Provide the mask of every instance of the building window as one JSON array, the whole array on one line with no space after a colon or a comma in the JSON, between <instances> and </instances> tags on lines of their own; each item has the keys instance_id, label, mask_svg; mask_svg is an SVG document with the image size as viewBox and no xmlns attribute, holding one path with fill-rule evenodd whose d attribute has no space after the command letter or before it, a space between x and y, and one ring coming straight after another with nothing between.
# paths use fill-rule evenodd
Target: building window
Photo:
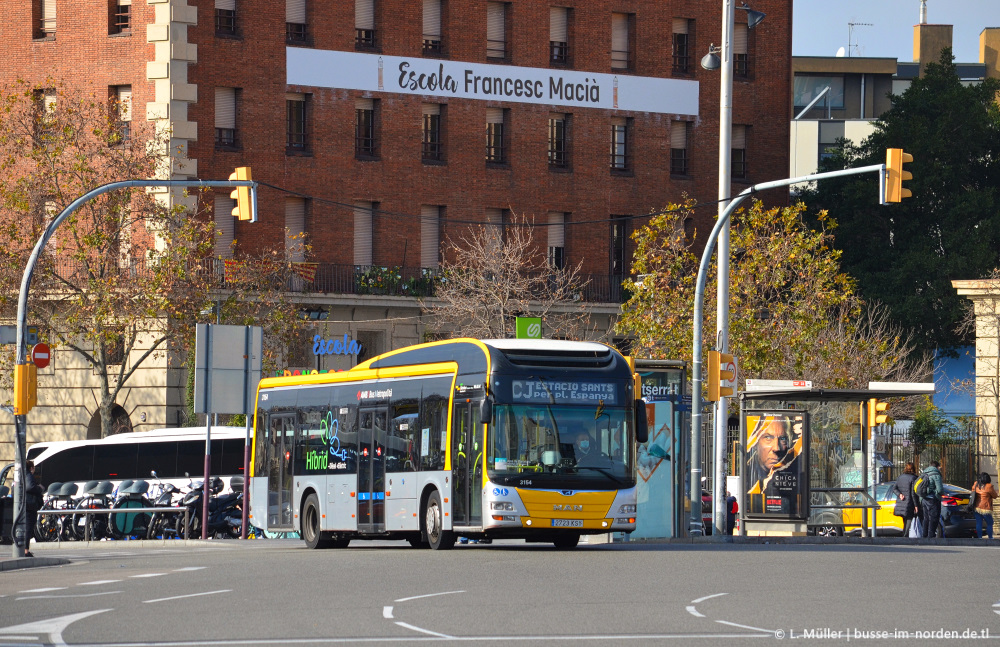
<instances>
[{"instance_id":1,"label":"building window","mask_svg":"<svg viewBox=\"0 0 1000 647\"><path fill-rule=\"evenodd\" d=\"M56 30L56 0L36 0L37 3L33 5L37 27L34 34L35 38L50 38L55 36Z\"/></svg>"},{"instance_id":2,"label":"building window","mask_svg":"<svg viewBox=\"0 0 1000 647\"><path fill-rule=\"evenodd\" d=\"M439 162L444 160L442 129L442 105L424 103L422 107L422 149L421 153L423 161Z\"/></svg>"},{"instance_id":3,"label":"building window","mask_svg":"<svg viewBox=\"0 0 1000 647\"><path fill-rule=\"evenodd\" d=\"M487 108L486 149L486 160L488 163L503 164L507 162L506 151L506 140L505 123L507 114L507 110L500 108Z\"/></svg>"},{"instance_id":4,"label":"building window","mask_svg":"<svg viewBox=\"0 0 1000 647\"><path fill-rule=\"evenodd\" d=\"M627 170L631 169L630 158L629 133L629 119L622 117L613 117L611 125L610 160L610 167L614 170Z\"/></svg>"},{"instance_id":5,"label":"building window","mask_svg":"<svg viewBox=\"0 0 1000 647\"><path fill-rule=\"evenodd\" d=\"M502 245L506 238L505 234L506 228L510 218L508 210L499 208L485 208L486 225L493 229L494 234L491 238L492 244L498 247Z\"/></svg>"},{"instance_id":6,"label":"building window","mask_svg":"<svg viewBox=\"0 0 1000 647\"><path fill-rule=\"evenodd\" d=\"M122 365L126 360L127 355L125 347L125 338L123 332L118 331L109 334L102 338L100 342L104 355L105 364L110 365Z\"/></svg>"},{"instance_id":7,"label":"building window","mask_svg":"<svg viewBox=\"0 0 1000 647\"><path fill-rule=\"evenodd\" d=\"M633 64L631 31L634 14L618 13L612 13L612 39L611 68L617 70L631 70Z\"/></svg>"},{"instance_id":8,"label":"building window","mask_svg":"<svg viewBox=\"0 0 1000 647\"><path fill-rule=\"evenodd\" d=\"M557 168L566 168L568 164L568 129L569 115L561 113L554 113L549 115L548 128L548 163L550 167Z\"/></svg>"},{"instance_id":9,"label":"building window","mask_svg":"<svg viewBox=\"0 0 1000 647\"><path fill-rule=\"evenodd\" d=\"M801 110L824 92L822 98L812 110L817 110L821 108L844 109L844 76L812 76L796 74L794 78L793 105L797 110Z\"/></svg>"},{"instance_id":10,"label":"building window","mask_svg":"<svg viewBox=\"0 0 1000 647\"><path fill-rule=\"evenodd\" d=\"M237 36L236 4L236 0L215 0L215 30L217 36Z\"/></svg>"},{"instance_id":11,"label":"building window","mask_svg":"<svg viewBox=\"0 0 1000 647\"><path fill-rule=\"evenodd\" d=\"M308 150L307 98L305 94L293 93L286 93L287 130L287 140L286 144L289 151L304 151Z\"/></svg>"},{"instance_id":12,"label":"building window","mask_svg":"<svg viewBox=\"0 0 1000 647\"><path fill-rule=\"evenodd\" d=\"M356 48L364 50L376 49L377 44L376 38L375 15L375 0L355 0L355 8Z\"/></svg>"},{"instance_id":13,"label":"building window","mask_svg":"<svg viewBox=\"0 0 1000 647\"><path fill-rule=\"evenodd\" d=\"M731 140L731 176L735 179L743 179L747 178L747 135L748 127L744 125L737 125L732 125Z\"/></svg>"},{"instance_id":14,"label":"building window","mask_svg":"<svg viewBox=\"0 0 1000 647\"><path fill-rule=\"evenodd\" d=\"M672 73L684 75L690 73L691 69L690 53L691 49L691 20L683 18L675 18L673 21L672 50L673 55L672 64Z\"/></svg>"},{"instance_id":15,"label":"building window","mask_svg":"<svg viewBox=\"0 0 1000 647\"><path fill-rule=\"evenodd\" d=\"M423 50L424 54L439 55L443 54L442 19L442 0L423 0Z\"/></svg>"},{"instance_id":16,"label":"building window","mask_svg":"<svg viewBox=\"0 0 1000 647\"><path fill-rule=\"evenodd\" d=\"M357 201L354 207L354 265L366 267L373 265L373 231L374 213L377 207L375 202Z\"/></svg>"},{"instance_id":17,"label":"building window","mask_svg":"<svg viewBox=\"0 0 1000 647\"><path fill-rule=\"evenodd\" d=\"M550 62L559 65L569 65L569 17L570 9L565 7L550 7Z\"/></svg>"},{"instance_id":18,"label":"building window","mask_svg":"<svg viewBox=\"0 0 1000 647\"><path fill-rule=\"evenodd\" d=\"M131 30L131 0L112 0L109 4L110 11L109 20L109 34L118 34L129 33Z\"/></svg>"},{"instance_id":19,"label":"building window","mask_svg":"<svg viewBox=\"0 0 1000 647\"><path fill-rule=\"evenodd\" d=\"M507 3L489 1L487 5L487 59L504 59L508 58L507 43Z\"/></svg>"},{"instance_id":20,"label":"building window","mask_svg":"<svg viewBox=\"0 0 1000 647\"><path fill-rule=\"evenodd\" d=\"M378 157L376 111L377 100L365 98L355 100L355 157L369 159Z\"/></svg>"},{"instance_id":21,"label":"building window","mask_svg":"<svg viewBox=\"0 0 1000 647\"><path fill-rule=\"evenodd\" d=\"M690 127L688 122L682 121L673 121L670 128L671 150L671 162L670 171L672 175L686 176L690 174L688 143L688 132Z\"/></svg>"},{"instance_id":22,"label":"building window","mask_svg":"<svg viewBox=\"0 0 1000 647\"><path fill-rule=\"evenodd\" d=\"M235 222L236 218L232 215L232 211L236 206L235 200L225 195L215 194L214 199L214 219L216 235L215 240L215 257L229 260L233 255L232 243L235 238Z\"/></svg>"},{"instance_id":23,"label":"building window","mask_svg":"<svg viewBox=\"0 0 1000 647\"><path fill-rule=\"evenodd\" d=\"M294 44L303 44L307 42L308 38L306 19L306 0L286 0L286 42Z\"/></svg>"},{"instance_id":24,"label":"building window","mask_svg":"<svg viewBox=\"0 0 1000 647\"><path fill-rule=\"evenodd\" d=\"M39 139L44 143L50 141L56 137L57 133L57 117L56 113L57 105L57 93L55 89L47 89L36 92L35 96L39 117L37 126Z\"/></svg>"},{"instance_id":25,"label":"building window","mask_svg":"<svg viewBox=\"0 0 1000 647\"><path fill-rule=\"evenodd\" d=\"M747 24L736 23L733 36L733 75L745 77L749 75L748 52L749 29Z\"/></svg>"},{"instance_id":26,"label":"building window","mask_svg":"<svg viewBox=\"0 0 1000 647\"><path fill-rule=\"evenodd\" d=\"M420 267L425 268L438 268L440 260L440 224L443 207L435 205L421 205L420 253Z\"/></svg>"},{"instance_id":27,"label":"building window","mask_svg":"<svg viewBox=\"0 0 1000 647\"><path fill-rule=\"evenodd\" d=\"M818 122L818 153L817 168L823 160L834 156L842 149L845 136L845 122L841 121L835 121L823 120Z\"/></svg>"},{"instance_id":28,"label":"building window","mask_svg":"<svg viewBox=\"0 0 1000 647\"><path fill-rule=\"evenodd\" d=\"M298 197L285 197L285 249L289 262L302 262L305 258L305 247L304 240L305 236L306 204L306 199Z\"/></svg>"},{"instance_id":29,"label":"building window","mask_svg":"<svg viewBox=\"0 0 1000 647\"><path fill-rule=\"evenodd\" d=\"M132 90L130 85L112 87L112 114L115 131L113 137L114 143L120 143L128 141L130 139L132 108Z\"/></svg>"},{"instance_id":30,"label":"building window","mask_svg":"<svg viewBox=\"0 0 1000 647\"><path fill-rule=\"evenodd\" d=\"M225 87L216 87L215 92L215 148L237 148L239 144L237 125L237 105L239 92L237 88Z\"/></svg>"},{"instance_id":31,"label":"building window","mask_svg":"<svg viewBox=\"0 0 1000 647\"><path fill-rule=\"evenodd\" d=\"M548 217L548 253L547 257L548 265L554 269L561 270L565 268L565 213L561 212L549 212Z\"/></svg>"},{"instance_id":32,"label":"building window","mask_svg":"<svg viewBox=\"0 0 1000 647\"><path fill-rule=\"evenodd\" d=\"M627 246L629 231L630 216L624 215L612 215L610 238L611 245L610 254L610 273L615 284L619 284L628 273L627 263L628 259Z\"/></svg>"}]
</instances>

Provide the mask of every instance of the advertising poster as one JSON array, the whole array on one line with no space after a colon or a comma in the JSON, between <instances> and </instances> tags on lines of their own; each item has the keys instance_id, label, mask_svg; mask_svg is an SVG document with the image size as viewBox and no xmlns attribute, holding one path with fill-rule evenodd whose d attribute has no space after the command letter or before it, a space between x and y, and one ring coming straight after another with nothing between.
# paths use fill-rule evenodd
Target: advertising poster
<instances>
[{"instance_id":1,"label":"advertising poster","mask_svg":"<svg viewBox=\"0 0 1000 647\"><path fill-rule=\"evenodd\" d=\"M747 516L789 519L805 519L808 515L808 419L806 411L786 411L747 412L746 421L744 480L746 485L745 508Z\"/></svg>"}]
</instances>

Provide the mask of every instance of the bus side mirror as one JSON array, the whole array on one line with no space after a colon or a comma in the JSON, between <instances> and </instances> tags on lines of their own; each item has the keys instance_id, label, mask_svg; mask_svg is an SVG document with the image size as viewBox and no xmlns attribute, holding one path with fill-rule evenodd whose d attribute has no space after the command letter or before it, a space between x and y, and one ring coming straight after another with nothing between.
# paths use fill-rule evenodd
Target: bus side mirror
<instances>
[{"instance_id":1,"label":"bus side mirror","mask_svg":"<svg viewBox=\"0 0 1000 647\"><path fill-rule=\"evenodd\" d=\"M635 432L636 442L641 444L648 441L648 427L644 400L638 399L635 402Z\"/></svg>"},{"instance_id":2,"label":"bus side mirror","mask_svg":"<svg viewBox=\"0 0 1000 647\"><path fill-rule=\"evenodd\" d=\"M493 420L493 405L492 401L488 396L480 402L479 409L479 420L481 424L490 424Z\"/></svg>"}]
</instances>

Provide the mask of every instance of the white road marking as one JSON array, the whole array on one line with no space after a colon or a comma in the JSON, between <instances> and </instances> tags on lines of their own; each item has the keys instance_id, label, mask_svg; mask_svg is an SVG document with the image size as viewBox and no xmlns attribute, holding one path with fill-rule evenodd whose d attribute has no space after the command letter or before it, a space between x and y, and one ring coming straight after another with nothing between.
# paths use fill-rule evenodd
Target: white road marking
<instances>
[{"instance_id":1,"label":"white road marking","mask_svg":"<svg viewBox=\"0 0 1000 647\"><path fill-rule=\"evenodd\" d=\"M451 639L453 637L448 635L428 630L413 626L403 622L398 621L394 623L401 627L433 636L441 638Z\"/></svg>"},{"instance_id":2,"label":"white road marking","mask_svg":"<svg viewBox=\"0 0 1000 647\"><path fill-rule=\"evenodd\" d=\"M201 570L207 568L204 566L193 566L191 567L185 567L177 569L174 569L174 572L183 572Z\"/></svg>"},{"instance_id":3,"label":"white road marking","mask_svg":"<svg viewBox=\"0 0 1000 647\"><path fill-rule=\"evenodd\" d=\"M398 603L412 600L417 599L439 596L453 594L462 593L466 592L463 590L459 590L457 591L452 591L413 596L395 600L393 601Z\"/></svg>"},{"instance_id":4,"label":"white road marking","mask_svg":"<svg viewBox=\"0 0 1000 647\"><path fill-rule=\"evenodd\" d=\"M692 604L697 604L706 600L721 596L729 594L727 593L718 593L699 598L692 601Z\"/></svg>"},{"instance_id":5,"label":"white road marking","mask_svg":"<svg viewBox=\"0 0 1000 647\"><path fill-rule=\"evenodd\" d=\"M78 586L87 586L98 585L121 582L121 580L115 579L109 580L100 580L88 582L79 583Z\"/></svg>"},{"instance_id":6,"label":"white road marking","mask_svg":"<svg viewBox=\"0 0 1000 647\"><path fill-rule=\"evenodd\" d=\"M33 640L37 641L39 637L35 636L25 636L12 635L8 636L4 636L5 639L12 640L24 641Z\"/></svg>"},{"instance_id":7,"label":"white road marking","mask_svg":"<svg viewBox=\"0 0 1000 647\"><path fill-rule=\"evenodd\" d=\"M392 613L393 607L391 606L384 606L383 609L383 618L390 619L394 618L393 617Z\"/></svg>"},{"instance_id":8,"label":"white road marking","mask_svg":"<svg viewBox=\"0 0 1000 647\"><path fill-rule=\"evenodd\" d=\"M23 594L30 593L38 593L54 591L65 590L69 587L47 587L45 588L41 588L21 591L17 592Z\"/></svg>"},{"instance_id":9,"label":"white road marking","mask_svg":"<svg viewBox=\"0 0 1000 647\"><path fill-rule=\"evenodd\" d=\"M148 573L144 574L140 574L128 576L131 578L150 578L165 575L165 573Z\"/></svg>"},{"instance_id":10,"label":"white road marking","mask_svg":"<svg viewBox=\"0 0 1000 647\"><path fill-rule=\"evenodd\" d=\"M221 593L231 592L230 588L229 589L221 590L197 593L193 594L183 595L143 601L145 603L153 603L172 600L211 595Z\"/></svg>"},{"instance_id":11,"label":"white road marking","mask_svg":"<svg viewBox=\"0 0 1000 647\"><path fill-rule=\"evenodd\" d=\"M122 591L109 591L105 592L101 592L88 594L45 595L28 596L15 598L15 601L27 600L48 599L79 598L93 597L107 595L122 593Z\"/></svg>"},{"instance_id":12,"label":"white road marking","mask_svg":"<svg viewBox=\"0 0 1000 647\"><path fill-rule=\"evenodd\" d=\"M62 631L73 622L98 614L110 611L110 609L93 610L75 614L27 623L10 627L0 628L0 636L8 637L12 635L19 636L23 634L44 634L48 636L50 645L61 647L67 647L62 638Z\"/></svg>"},{"instance_id":13,"label":"white road marking","mask_svg":"<svg viewBox=\"0 0 1000 647\"><path fill-rule=\"evenodd\" d=\"M686 606L686 610L691 614L697 617L701 617L702 618L706 617L705 615L698 612L694 606L688 605L690 606Z\"/></svg>"},{"instance_id":14,"label":"white road marking","mask_svg":"<svg viewBox=\"0 0 1000 647\"><path fill-rule=\"evenodd\" d=\"M775 632L774 630L759 628L735 623L721 620L716 620L717 623L723 624L731 626L763 632L773 635Z\"/></svg>"}]
</instances>

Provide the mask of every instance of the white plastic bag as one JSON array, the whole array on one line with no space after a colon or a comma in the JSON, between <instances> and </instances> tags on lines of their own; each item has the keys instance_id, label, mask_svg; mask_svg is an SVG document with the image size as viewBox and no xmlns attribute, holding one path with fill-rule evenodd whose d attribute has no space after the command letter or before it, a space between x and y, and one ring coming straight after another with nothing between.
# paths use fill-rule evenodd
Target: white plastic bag
<instances>
[{"instance_id":1,"label":"white plastic bag","mask_svg":"<svg viewBox=\"0 0 1000 647\"><path fill-rule=\"evenodd\" d=\"M922 528L921 523L919 517L914 517L911 523L908 536L911 538L920 538L922 535Z\"/></svg>"}]
</instances>

